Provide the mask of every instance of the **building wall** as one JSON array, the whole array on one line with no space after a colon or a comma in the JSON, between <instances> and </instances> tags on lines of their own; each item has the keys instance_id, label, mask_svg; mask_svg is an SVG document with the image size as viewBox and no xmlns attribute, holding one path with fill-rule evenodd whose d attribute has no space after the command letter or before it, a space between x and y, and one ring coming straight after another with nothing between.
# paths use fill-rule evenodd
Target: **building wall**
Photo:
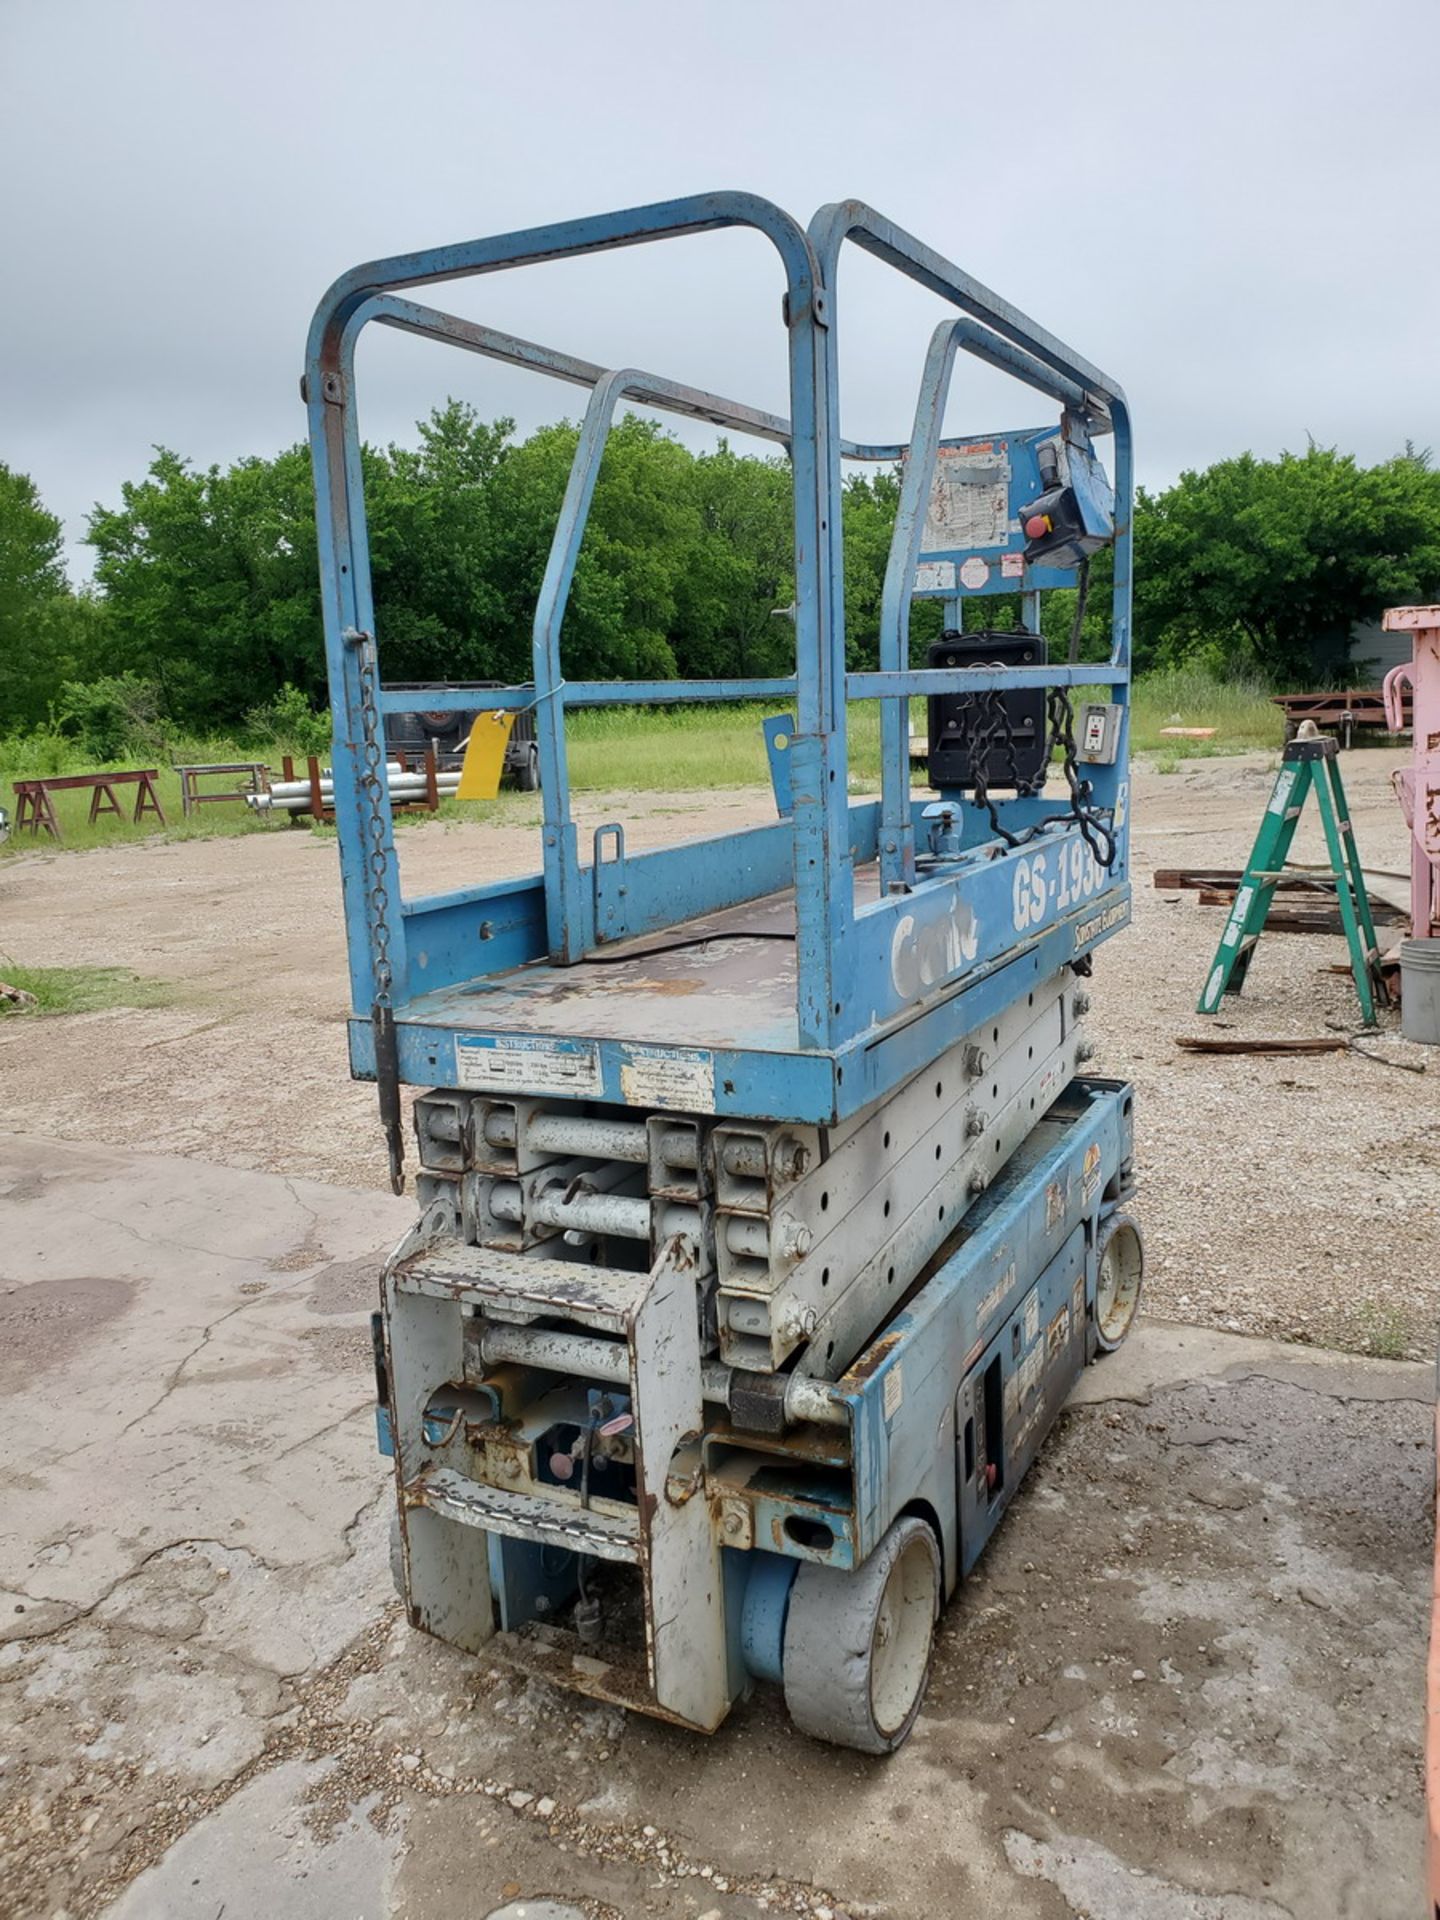
<instances>
[{"instance_id":1,"label":"building wall","mask_svg":"<svg viewBox=\"0 0 1440 1920\"><path fill-rule=\"evenodd\" d=\"M1412 635L1403 632L1387 633L1376 623L1356 624L1352 631L1352 673L1348 684L1358 687L1379 685L1390 668L1412 659Z\"/></svg>"}]
</instances>

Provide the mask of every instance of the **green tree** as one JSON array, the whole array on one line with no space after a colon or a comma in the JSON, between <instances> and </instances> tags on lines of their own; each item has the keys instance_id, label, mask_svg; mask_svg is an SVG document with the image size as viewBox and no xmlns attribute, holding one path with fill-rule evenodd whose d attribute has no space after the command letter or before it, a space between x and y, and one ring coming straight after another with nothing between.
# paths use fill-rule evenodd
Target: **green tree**
<instances>
[{"instance_id":1,"label":"green tree","mask_svg":"<svg viewBox=\"0 0 1440 1920\"><path fill-rule=\"evenodd\" d=\"M43 723L63 681L83 671L98 644L96 604L71 594L63 563L63 534L60 520L44 506L33 480L0 461L0 735Z\"/></svg>"},{"instance_id":2,"label":"green tree","mask_svg":"<svg viewBox=\"0 0 1440 1920\"><path fill-rule=\"evenodd\" d=\"M1321 681L1344 672L1355 624L1376 619L1387 604L1432 597L1440 588L1440 476L1412 451L1370 469L1334 449L1312 446L1304 453L1264 462L1247 453L1183 476L1159 496L1140 493L1136 517L1136 662L1139 667L1200 658L1219 669L1254 669L1278 682Z\"/></svg>"},{"instance_id":3,"label":"green tree","mask_svg":"<svg viewBox=\"0 0 1440 1920\"><path fill-rule=\"evenodd\" d=\"M680 672L689 678L777 677L794 671L795 633L793 623L782 615L794 599L793 507L787 462L740 456L723 439L716 451L694 458L688 475L696 511L695 535L684 557L677 586L677 632L674 645Z\"/></svg>"},{"instance_id":4,"label":"green tree","mask_svg":"<svg viewBox=\"0 0 1440 1920\"><path fill-rule=\"evenodd\" d=\"M97 507L90 517L88 538L97 553L96 578L105 595L109 616L112 668L156 683L171 719L200 727L234 722L263 695L288 681L323 703L325 683L320 628L315 529L308 454L298 445L268 460L249 458L223 472L215 466L201 473L176 453L158 448L144 481L124 484L120 508Z\"/></svg>"},{"instance_id":5,"label":"green tree","mask_svg":"<svg viewBox=\"0 0 1440 1920\"><path fill-rule=\"evenodd\" d=\"M676 633L685 563L701 532L700 516L691 482L692 455L654 424L629 415L615 424L607 443L562 625L562 657L567 678L671 678L677 674ZM489 576L501 606L495 637L507 679L530 678L534 613L578 437L572 423L543 428L509 451L497 467L490 491L494 510Z\"/></svg>"},{"instance_id":6,"label":"green tree","mask_svg":"<svg viewBox=\"0 0 1440 1920\"><path fill-rule=\"evenodd\" d=\"M382 637L386 674L393 679L506 677L503 650L497 645L496 628L505 608L495 583L495 478L515 423L507 418L485 424L467 404L452 400L418 425L419 447L365 451L364 469L376 630Z\"/></svg>"}]
</instances>

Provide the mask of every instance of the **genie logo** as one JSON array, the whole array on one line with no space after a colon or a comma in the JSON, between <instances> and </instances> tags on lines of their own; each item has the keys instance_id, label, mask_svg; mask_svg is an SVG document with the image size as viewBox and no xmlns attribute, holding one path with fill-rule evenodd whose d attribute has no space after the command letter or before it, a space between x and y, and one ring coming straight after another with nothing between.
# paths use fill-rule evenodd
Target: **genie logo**
<instances>
[{"instance_id":1,"label":"genie logo","mask_svg":"<svg viewBox=\"0 0 1440 1920\"><path fill-rule=\"evenodd\" d=\"M893 988L900 1001L907 1003L916 1000L974 961L978 951L979 926L971 907L960 899L953 899L947 912L927 925L918 925L914 916L908 913L898 920L892 940L890 961Z\"/></svg>"}]
</instances>

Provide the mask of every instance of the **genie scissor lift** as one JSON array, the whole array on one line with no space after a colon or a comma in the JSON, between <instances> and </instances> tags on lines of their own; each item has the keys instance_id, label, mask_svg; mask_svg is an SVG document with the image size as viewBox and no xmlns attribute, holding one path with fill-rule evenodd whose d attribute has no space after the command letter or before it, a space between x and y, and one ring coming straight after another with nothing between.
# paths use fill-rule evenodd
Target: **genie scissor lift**
<instances>
[{"instance_id":1,"label":"genie scissor lift","mask_svg":"<svg viewBox=\"0 0 1440 1920\"><path fill-rule=\"evenodd\" d=\"M700 1730L713 1730L755 1679L781 1684L793 1720L810 1734L875 1753L900 1744L920 1710L938 1608L979 1556L1083 1365L1129 1330L1142 1278L1139 1235L1120 1209L1131 1183L1131 1090L1081 1073L1092 950L1126 923L1131 440L1117 384L940 256L857 201L825 207L805 229L764 199L722 192L379 261L344 276L318 309L306 367L335 738L334 780L353 999L352 1072L376 1081L397 1192L403 1179L401 1085L415 1087L418 1220L385 1266L376 1338L381 1443L395 1463L397 1578L413 1625L469 1651L503 1633L511 1658L551 1681ZM589 399L534 618L534 685L486 697L534 713L544 800L541 872L428 899L401 893L384 772L385 718L414 699L382 685L369 579L353 360L372 322L589 389ZM781 679L627 683L567 680L562 655L567 598L608 431L623 402L689 416L785 449L794 486L795 672ZM782 418L634 367L605 368L423 304L427 285L738 226L758 232L777 256L775 315L788 347L789 415ZM569 806L565 715L576 706L763 700L778 820L689 845L631 852L617 820L583 848ZM847 241L929 290L941 303L906 444L862 446L841 437L838 267ZM902 475L875 670L846 670L841 463L895 462ZM1048 662L1038 603L1113 548L1112 654L1104 665ZM955 440L942 431L953 367L964 353L1043 397L1040 425ZM879 799L852 800L847 772L846 703L879 701L884 769ZM944 601L944 636L912 667L908 623L917 595ZM912 793L909 715L914 697L928 698L931 793ZM969 603L1016 591L1025 624L997 633ZM460 688L427 690L429 709L474 703ZM1113 495L1093 443L1114 434Z\"/></svg>"}]
</instances>

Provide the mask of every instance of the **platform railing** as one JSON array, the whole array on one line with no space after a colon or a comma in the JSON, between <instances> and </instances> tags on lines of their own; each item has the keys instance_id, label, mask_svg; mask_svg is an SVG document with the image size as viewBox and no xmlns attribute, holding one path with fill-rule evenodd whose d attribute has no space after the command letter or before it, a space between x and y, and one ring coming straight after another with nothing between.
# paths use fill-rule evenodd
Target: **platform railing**
<instances>
[{"instance_id":1,"label":"platform railing","mask_svg":"<svg viewBox=\"0 0 1440 1920\"><path fill-rule=\"evenodd\" d=\"M992 687L1106 685L1122 689L1128 681L1131 457L1128 410L1117 386L963 272L857 202L821 210L807 233L768 201L719 193L379 261L343 277L320 305L311 333L305 383L315 467L327 651L336 724L335 782L354 1004L362 1012L376 1000L375 952L385 947L397 1000L543 955L574 962L607 935L596 909L608 860L583 865L569 803L563 717L570 706L792 699L799 715L791 749L791 822L633 858L607 898L625 898L620 937L795 883L797 923L797 1026L802 1047L835 1048L941 991L964 966L993 964L1005 948L957 933L977 904L962 893L1001 897L1017 855L1001 855L1005 876L963 868L915 888L914 803L909 787L907 701L915 695ZM402 902L387 796L379 794L380 836L366 842L363 776L367 698L353 636L374 632L353 369L357 339L372 321L592 389L534 618L534 685L486 692L487 707L535 707L544 797L544 877ZM565 682L559 654L564 612L606 439L621 397L756 436L789 449L794 503L796 674L685 681ZM1112 660L1105 666L930 671L907 668L908 591L954 358L961 348L1115 430L1117 518ZM773 244L783 267L791 413L787 419L635 368L613 370L417 303L405 288L736 225L762 232ZM902 457L906 446L866 446L841 439L833 293L839 250L849 238L965 312L936 331L927 358L886 582L879 671L845 671L841 460ZM882 701L882 807L851 807L847 791L846 702L873 698ZM853 867L880 852L884 893L857 911ZM415 694L370 689L370 720L413 706ZM474 690L436 688L425 699L437 711L473 708ZM1124 829L1117 773L1098 797Z\"/></svg>"}]
</instances>

